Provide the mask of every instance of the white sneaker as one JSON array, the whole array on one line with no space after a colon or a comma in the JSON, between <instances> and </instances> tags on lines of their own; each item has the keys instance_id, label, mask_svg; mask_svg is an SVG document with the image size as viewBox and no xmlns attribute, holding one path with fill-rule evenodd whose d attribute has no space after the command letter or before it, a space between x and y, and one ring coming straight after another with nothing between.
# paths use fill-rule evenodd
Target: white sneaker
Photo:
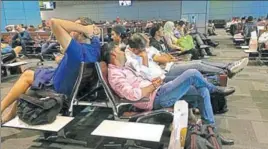
<instances>
[{"instance_id":1,"label":"white sneaker","mask_svg":"<svg viewBox=\"0 0 268 149\"><path fill-rule=\"evenodd\" d=\"M238 61L236 61L231 65L230 69L230 72L234 74L239 72L244 69L247 65L249 61L249 59L248 58L244 58Z\"/></svg>"}]
</instances>

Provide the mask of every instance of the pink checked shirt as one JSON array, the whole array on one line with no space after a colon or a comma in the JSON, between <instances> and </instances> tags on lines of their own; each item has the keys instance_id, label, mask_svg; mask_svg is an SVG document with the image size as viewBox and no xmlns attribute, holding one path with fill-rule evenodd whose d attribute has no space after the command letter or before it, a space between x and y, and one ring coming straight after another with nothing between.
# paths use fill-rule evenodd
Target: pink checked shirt
<instances>
[{"instance_id":1,"label":"pink checked shirt","mask_svg":"<svg viewBox=\"0 0 268 149\"><path fill-rule=\"evenodd\" d=\"M132 101L136 101L141 99L142 97L142 93L141 88L146 87L152 84L150 81L143 78L135 72L129 68L124 67L120 67L110 64L108 66L108 80L110 85L115 93L122 98L124 98ZM157 90L154 91L154 92L149 95L149 101L147 102L137 103L133 105L141 109L148 110L152 110L153 108L153 104L154 100Z\"/></svg>"}]
</instances>

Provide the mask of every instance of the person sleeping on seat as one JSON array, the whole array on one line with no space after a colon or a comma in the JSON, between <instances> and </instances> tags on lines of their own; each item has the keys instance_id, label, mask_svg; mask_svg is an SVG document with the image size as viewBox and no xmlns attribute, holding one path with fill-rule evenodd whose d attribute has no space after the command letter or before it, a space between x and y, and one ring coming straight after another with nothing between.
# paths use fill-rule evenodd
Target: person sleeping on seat
<instances>
[{"instance_id":1,"label":"person sleeping on seat","mask_svg":"<svg viewBox=\"0 0 268 149\"><path fill-rule=\"evenodd\" d=\"M163 81L160 77L149 80L145 78L135 71L129 67L125 66L126 60L125 53L121 51L119 47L111 43L108 48L103 54L103 58L108 64L108 81L111 87L116 94L122 98L133 101L137 101L145 97L149 98L149 102L143 102L134 104L134 106L140 109L147 110L152 110L164 108L168 107L172 107L176 101L180 100L183 96L191 93L197 91L203 100L199 102L199 108L203 122L207 124L215 125L215 120L212 109L210 98L210 92L215 92L226 95L231 94L230 90L224 88L220 88L213 85L207 82L203 77L200 72L194 69L187 70L181 75L172 81L165 83ZM140 39L139 35L134 34L131 38L135 41L139 41ZM222 138L221 141L226 143L227 142L229 143L234 141ZM142 44L134 48L144 49L146 45Z\"/></svg>"},{"instance_id":2,"label":"person sleeping on seat","mask_svg":"<svg viewBox=\"0 0 268 149\"><path fill-rule=\"evenodd\" d=\"M71 94L73 87L78 76L81 62L95 62L99 60L100 54L100 46L101 48L99 37L100 29L94 25L90 25L88 22L89 18L82 17L74 22L58 19L52 19L50 20L52 31L56 37L57 40L63 48L64 57L63 58L56 69L48 68L41 68L35 71L30 70L26 70L19 78L8 93L1 102L1 114L8 106L12 105L10 112L3 116L2 114L2 122L4 123L8 121L13 118L16 114L16 107L17 109L16 101L20 95L25 93L29 89L53 89L58 93L65 94L67 97ZM42 79L46 78L45 83L40 85L40 81L41 77ZM42 73L35 73L40 72Z\"/></svg>"},{"instance_id":3,"label":"person sleeping on seat","mask_svg":"<svg viewBox=\"0 0 268 149\"><path fill-rule=\"evenodd\" d=\"M228 63L222 63L208 62L200 60L196 60L188 62L189 61L178 61L171 65L171 67L165 69L167 72L167 74L173 74L173 76L177 76L181 74L183 72L188 69L195 69L199 70L202 74L227 74L229 78L231 78L237 74L239 72L244 69L245 65L246 67L248 63L248 58L244 58L242 59L234 62ZM151 34L152 38L150 39L150 43L151 47L148 46L146 50L147 50L148 56L155 62L161 65L166 65L170 63L170 62L174 62L174 57L169 56L169 54L166 54L166 44L164 40L162 40L163 38L163 30L161 26L159 25L155 25L151 30ZM149 37L143 36L147 39Z\"/></svg>"}]
</instances>

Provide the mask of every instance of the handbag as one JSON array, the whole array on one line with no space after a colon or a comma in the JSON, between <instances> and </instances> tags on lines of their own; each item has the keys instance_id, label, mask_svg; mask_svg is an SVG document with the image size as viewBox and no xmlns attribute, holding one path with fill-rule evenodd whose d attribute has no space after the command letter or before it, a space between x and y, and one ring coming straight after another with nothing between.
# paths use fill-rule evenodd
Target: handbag
<instances>
[{"instance_id":1,"label":"handbag","mask_svg":"<svg viewBox=\"0 0 268 149\"><path fill-rule=\"evenodd\" d=\"M64 100L68 98L66 96L62 94L58 94L53 91L49 90L38 90L35 97L24 94L22 94L19 98L17 108L17 114L20 120L21 120L27 124L32 125L38 125L49 124L55 121L56 118L60 111L61 111Z\"/></svg>"},{"instance_id":2,"label":"handbag","mask_svg":"<svg viewBox=\"0 0 268 149\"><path fill-rule=\"evenodd\" d=\"M216 131L214 127L210 125L201 125L201 126L197 124L191 125L191 123L188 127L187 133L186 142L184 149L222 149L222 145L221 140L218 133Z\"/></svg>"},{"instance_id":3,"label":"handbag","mask_svg":"<svg viewBox=\"0 0 268 149\"><path fill-rule=\"evenodd\" d=\"M190 35L189 35L182 37L177 40L177 44L184 49L184 51L192 49L195 47L193 39Z\"/></svg>"}]
</instances>

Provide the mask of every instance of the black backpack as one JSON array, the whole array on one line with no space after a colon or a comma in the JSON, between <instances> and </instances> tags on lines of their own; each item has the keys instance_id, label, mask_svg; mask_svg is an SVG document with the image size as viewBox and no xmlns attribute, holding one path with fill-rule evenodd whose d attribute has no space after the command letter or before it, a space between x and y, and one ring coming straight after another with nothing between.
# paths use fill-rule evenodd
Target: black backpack
<instances>
[{"instance_id":1,"label":"black backpack","mask_svg":"<svg viewBox=\"0 0 268 149\"><path fill-rule=\"evenodd\" d=\"M42 90L38 90L37 92L36 90L36 96L30 96L25 94L21 95L19 100L18 101L17 110L17 114L20 120L30 125L37 125L48 124L54 122L54 121L61 110L62 109L63 101L67 99L65 95L61 94L58 94L53 91Z\"/></svg>"},{"instance_id":2,"label":"black backpack","mask_svg":"<svg viewBox=\"0 0 268 149\"><path fill-rule=\"evenodd\" d=\"M222 149L221 139L220 138L214 127L210 125L203 125L201 126L197 124L191 125L191 123L188 127L186 138L185 147L183 148L188 149Z\"/></svg>"},{"instance_id":3,"label":"black backpack","mask_svg":"<svg viewBox=\"0 0 268 149\"><path fill-rule=\"evenodd\" d=\"M227 106L227 101L225 97L226 96L216 94L212 94L211 97L211 103L213 110L214 114L220 114L224 113L228 111Z\"/></svg>"}]
</instances>

